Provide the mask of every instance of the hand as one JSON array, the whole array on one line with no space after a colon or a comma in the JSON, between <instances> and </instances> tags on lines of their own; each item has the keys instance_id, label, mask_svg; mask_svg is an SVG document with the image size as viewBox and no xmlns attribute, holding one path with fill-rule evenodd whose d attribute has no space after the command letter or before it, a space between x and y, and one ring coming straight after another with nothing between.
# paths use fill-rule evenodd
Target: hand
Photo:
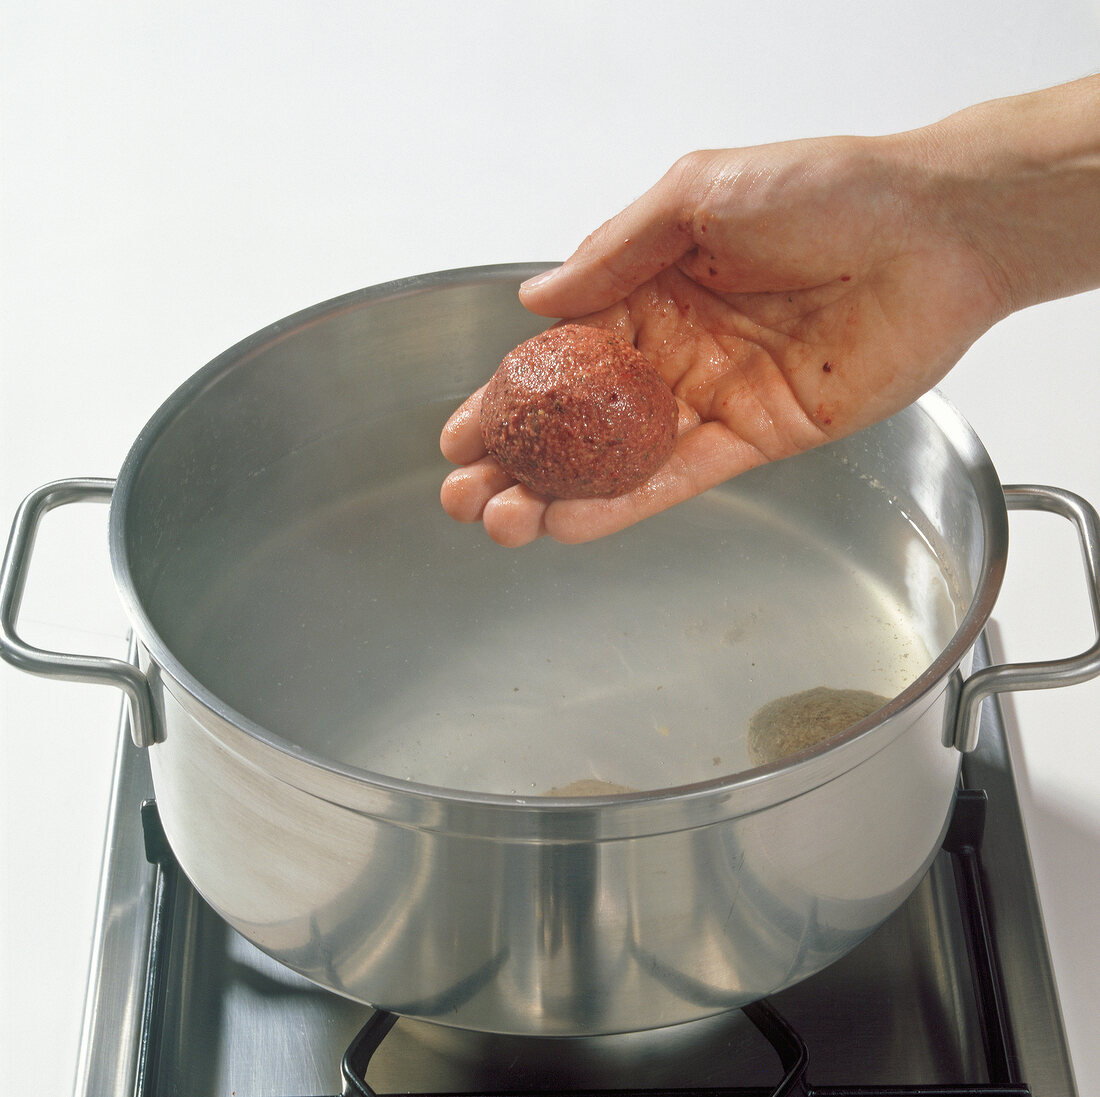
<instances>
[{"instance_id":1,"label":"hand","mask_svg":"<svg viewBox=\"0 0 1100 1097\"><path fill-rule=\"evenodd\" d=\"M447 422L440 441L444 456L461 466L444 481L440 501L458 521L481 521L494 541L517 547L545 534L564 542L580 542L609 534L708 489L741 472L851 433L902 409L938 382L977 337L1022 302L1003 260L1002 232L988 229L990 203L975 174L955 171L940 127L886 138L832 138L688 155L645 195L590 236L565 264L521 288L522 304L537 313L613 328L637 344L669 384L681 404L680 433L674 456L647 483L613 500L548 500L513 482L480 443L478 391Z\"/></svg>"}]
</instances>

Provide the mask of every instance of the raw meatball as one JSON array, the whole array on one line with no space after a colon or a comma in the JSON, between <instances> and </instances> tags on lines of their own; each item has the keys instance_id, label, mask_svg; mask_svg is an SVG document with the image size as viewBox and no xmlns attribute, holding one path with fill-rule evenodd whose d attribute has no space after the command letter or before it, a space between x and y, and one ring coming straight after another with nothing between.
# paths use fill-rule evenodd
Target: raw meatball
<instances>
[{"instance_id":1,"label":"raw meatball","mask_svg":"<svg viewBox=\"0 0 1100 1097\"><path fill-rule=\"evenodd\" d=\"M671 390L641 352L622 337L602 329L570 324L554 327L515 348L502 361L484 393L479 424L486 449L518 481L541 495L558 498L578 498L622 495L644 482L670 457L676 441L678 408Z\"/></svg>"},{"instance_id":2,"label":"raw meatball","mask_svg":"<svg viewBox=\"0 0 1100 1097\"><path fill-rule=\"evenodd\" d=\"M766 764L816 745L842 732L887 703L887 698L869 691L819 687L779 698L759 708L750 719L748 734L748 749L751 760L756 764Z\"/></svg>"}]
</instances>

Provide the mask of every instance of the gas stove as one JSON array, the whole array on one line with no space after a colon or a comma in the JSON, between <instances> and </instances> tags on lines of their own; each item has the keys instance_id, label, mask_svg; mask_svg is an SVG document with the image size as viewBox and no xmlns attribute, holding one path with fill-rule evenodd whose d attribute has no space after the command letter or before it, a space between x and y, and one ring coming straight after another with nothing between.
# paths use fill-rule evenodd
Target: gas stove
<instances>
[{"instance_id":1,"label":"gas stove","mask_svg":"<svg viewBox=\"0 0 1100 1097\"><path fill-rule=\"evenodd\" d=\"M467 1032L375 1011L322 990L269 959L229 928L197 895L179 869L160 828L146 753L133 748L124 717L120 730L76 1089L77 1097L322 1097L337 1094L643 1093L649 1095L794 1094L806 1097L946 1097L953 1094L1075 1096L1074 1084L1000 709L987 700L978 750L965 757L952 825L932 870L903 907L854 952L800 985L741 1010L663 1030L579 1039L512 1037ZM975 651L976 665L989 661L984 637Z\"/></svg>"}]
</instances>

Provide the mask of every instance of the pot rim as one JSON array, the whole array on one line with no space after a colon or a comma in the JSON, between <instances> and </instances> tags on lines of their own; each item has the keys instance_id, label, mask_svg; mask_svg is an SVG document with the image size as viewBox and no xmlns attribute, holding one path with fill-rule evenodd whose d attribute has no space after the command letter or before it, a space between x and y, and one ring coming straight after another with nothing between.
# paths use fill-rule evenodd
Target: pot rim
<instances>
[{"instance_id":1,"label":"pot rim","mask_svg":"<svg viewBox=\"0 0 1100 1097\"><path fill-rule=\"evenodd\" d=\"M121 467L110 504L109 555L116 585L132 627L152 662L201 709L217 716L219 726L242 732L249 754L273 763L280 778L316 794L337 793L343 802L369 810L392 809L399 800L432 805L432 819L442 804L481 811L499 809L537 819L581 813L588 819L595 809L623 813L623 833L637 834L649 807L676 803L693 818L692 826L774 805L841 775L883 748L906 729L943 688L972 647L991 614L1001 586L1008 543L1008 515L1001 484L986 449L969 423L943 394L933 389L912 405L928 417L952 444L976 490L983 522L982 565L974 596L952 638L921 674L886 705L827 742L782 760L700 782L635 793L578 797L527 797L470 791L418 783L335 762L306 750L240 713L213 693L178 660L148 617L132 579L126 535L127 504L148 453L179 413L223 372L241 365L264 349L338 313L380 300L478 283L520 282L554 264L526 263L457 268L399 279L343 294L280 319L235 344L188 378L163 402L136 437ZM409 825L423 825L430 815L426 810L397 811ZM613 837L621 828L613 827L599 837ZM543 833L536 822L530 836Z\"/></svg>"}]
</instances>

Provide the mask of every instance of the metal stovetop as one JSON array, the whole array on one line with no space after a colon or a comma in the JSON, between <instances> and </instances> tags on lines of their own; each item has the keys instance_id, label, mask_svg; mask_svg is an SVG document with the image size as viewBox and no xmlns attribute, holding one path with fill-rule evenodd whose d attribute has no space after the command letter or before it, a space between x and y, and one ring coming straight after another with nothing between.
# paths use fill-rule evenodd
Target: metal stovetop
<instances>
[{"instance_id":1,"label":"metal stovetop","mask_svg":"<svg viewBox=\"0 0 1100 1097\"><path fill-rule=\"evenodd\" d=\"M924 882L891 919L849 956L770 1001L803 1037L810 1056L806 1076L818 1087L879 1086L894 1092L980 1092L1075 1097L1074 1085L1000 710L991 700L985 706L979 749L964 759L963 786L987 793L977 872L995 944L1004 1017L992 1023L972 963L958 857L942 852ZM315 987L260 953L211 912L182 876L162 870L148 861L140 805L154 796L146 754L132 747L124 720L120 733L76 1088L77 1097L123 1097L182 1094L194 1097L311 1097L342 1092L341 1059L372 1011ZM398 1020L370 1061L366 1079L376 1092L513 1092L580 1087L591 1089L732 1088L770 1093L784 1076L775 1051L745 1014L737 1011L659 1032L571 1040L498 1037L467 1033L407 1019ZM163 946L155 930L167 920L172 932ZM1004 1071L1020 1086L992 1087ZM988 660L983 638L975 661Z\"/></svg>"}]
</instances>

